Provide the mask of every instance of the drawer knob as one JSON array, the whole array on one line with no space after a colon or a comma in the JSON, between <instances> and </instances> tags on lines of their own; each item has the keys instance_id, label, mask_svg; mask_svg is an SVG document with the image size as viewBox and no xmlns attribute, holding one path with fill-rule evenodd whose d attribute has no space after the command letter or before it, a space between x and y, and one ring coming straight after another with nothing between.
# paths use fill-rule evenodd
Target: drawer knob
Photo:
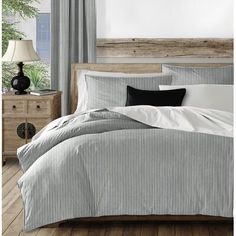
<instances>
[{"instance_id":1,"label":"drawer knob","mask_svg":"<svg viewBox=\"0 0 236 236\"><path fill-rule=\"evenodd\" d=\"M36 105L38 106L35 108L40 109L40 105Z\"/></svg>"},{"instance_id":2,"label":"drawer knob","mask_svg":"<svg viewBox=\"0 0 236 236\"><path fill-rule=\"evenodd\" d=\"M14 111L16 109L16 105L13 105L12 108Z\"/></svg>"}]
</instances>

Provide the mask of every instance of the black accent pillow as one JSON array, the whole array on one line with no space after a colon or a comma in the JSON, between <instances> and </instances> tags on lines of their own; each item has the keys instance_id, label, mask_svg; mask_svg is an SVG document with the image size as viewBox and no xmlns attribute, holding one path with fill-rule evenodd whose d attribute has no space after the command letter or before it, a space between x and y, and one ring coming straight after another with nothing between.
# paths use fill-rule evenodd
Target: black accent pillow
<instances>
[{"instance_id":1,"label":"black accent pillow","mask_svg":"<svg viewBox=\"0 0 236 236\"><path fill-rule=\"evenodd\" d=\"M126 106L142 105L161 106L181 106L184 97L186 92L185 88L181 89L167 90L156 91L144 90L136 89L130 86L127 86L127 95Z\"/></svg>"}]
</instances>

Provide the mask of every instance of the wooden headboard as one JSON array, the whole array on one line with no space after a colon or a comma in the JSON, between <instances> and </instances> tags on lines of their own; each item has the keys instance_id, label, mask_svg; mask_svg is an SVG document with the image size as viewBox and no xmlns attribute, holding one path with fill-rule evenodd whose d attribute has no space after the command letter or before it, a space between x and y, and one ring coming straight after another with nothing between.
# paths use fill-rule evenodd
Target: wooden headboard
<instances>
[{"instance_id":1,"label":"wooden headboard","mask_svg":"<svg viewBox=\"0 0 236 236\"><path fill-rule=\"evenodd\" d=\"M129 64L127 63L123 64L120 63L116 64L72 64L71 79L70 103L71 105L71 112L72 114L76 110L78 98L77 81L77 75L78 71L83 70L105 71L108 72L116 72L137 73L152 73L161 72L161 64L154 63L136 64L135 63ZM176 64L175 62L175 65L188 66L194 66L199 67L197 66L206 67L217 67L226 65L230 65L228 64L210 64L206 63L202 64Z\"/></svg>"}]
</instances>

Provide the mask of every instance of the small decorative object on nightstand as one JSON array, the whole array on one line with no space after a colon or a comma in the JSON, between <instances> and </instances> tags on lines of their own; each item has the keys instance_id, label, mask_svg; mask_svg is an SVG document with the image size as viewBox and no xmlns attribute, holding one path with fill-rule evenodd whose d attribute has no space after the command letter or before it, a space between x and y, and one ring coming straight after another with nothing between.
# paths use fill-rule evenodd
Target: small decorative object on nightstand
<instances>
[{"instance_id":1,"label":"small decorative object on nightstand","mask_svg":"<svg viewBox=\"0 0 236 236\"><path fill-rule=\"evenodd\" d=\"M31 139L36 133L50 122L55 119L61 116L61 92L58 92L52 95L42 96L34 96L29 94L22 96L16 96L14 93L10 92L2 95L3 99L3 161L8 156L16 156L16 152L17 148L31 141Z\"/></svg>"},{"instance_id":2,"label":"small decorative object on nightstand","mask_svg":"<svg viewBox=\"0 0 236 236\"><path fill-rule=\"evenodd\" d=\"M9 42L7 50L5 54L2 59L3 61L12 62L18 62L19 71L17 75L12 78L11 82L11 86L16 90L18 90L14 93L17 95L27 94L26 89L29 88L30 84L30 79L26 76L24 75L23 68L24 65L23 62L37 61L40 60L39 56L38 56L33 47L32 40L9 40Z\"/></svg>"}]
</instances>

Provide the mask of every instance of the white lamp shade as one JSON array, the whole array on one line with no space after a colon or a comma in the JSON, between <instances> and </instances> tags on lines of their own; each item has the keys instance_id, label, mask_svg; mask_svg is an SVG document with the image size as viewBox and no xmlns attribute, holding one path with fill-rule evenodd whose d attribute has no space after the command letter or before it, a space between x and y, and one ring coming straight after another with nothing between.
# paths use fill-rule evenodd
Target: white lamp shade
<instances>
[{"instance_id":1,"label":"white lamp shade","mask_svg":"<svg viewBox=\"0 0 236 236\"><path fill-rule=\"evenodd\" d=\"M7 50L5 54L2 59L2 61L15 62L19 62L36 61L40 60L39 56L38 56L33 47L33 45L32 40L9 40L9 42Z\"/></svg>"}]
</instances>

